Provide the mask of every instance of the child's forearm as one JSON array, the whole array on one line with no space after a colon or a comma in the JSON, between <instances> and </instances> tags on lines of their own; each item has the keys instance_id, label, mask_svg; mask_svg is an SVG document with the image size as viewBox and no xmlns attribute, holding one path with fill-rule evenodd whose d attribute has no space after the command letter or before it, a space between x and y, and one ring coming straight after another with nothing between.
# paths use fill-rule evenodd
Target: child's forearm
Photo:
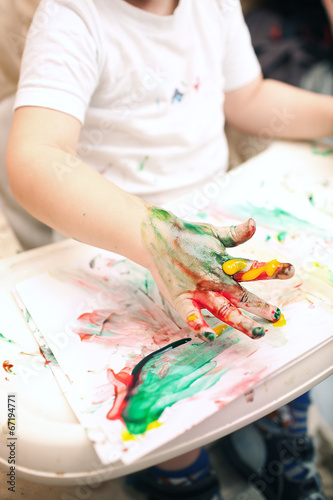
<instances>
[{"instance_id":1,"label":"child's forearm","mask_svg":"<svg viewBox=\"0 0 333 500\"><path fill-rule=\"evenodd\" d=\"M143 215L146 209L144 201L122 190L104 178L90 167L74 156L61 150L48 145L39 145L25 151L20 153L17 157L11 158L11 166L10 170L15 171L15 175L9 175L11 187L16 197L26 210L38 219L67 236L91 245L103 248L123 255L138 263L147 267L148 252L142 244L141 231L141 223Z\"/></svg>"},{"instance_id":2,"label":"child's forearm","mask_svg":"<svg viewBox=\"0 0 333 500\"><path fill-rule=\"evenodd\" d=\"M333 135L333 97L316 94L277 81L258 79L247 87L231 92L227 94L225 107L226 117L233 125L246 133L256 135L262 134L266 137L273 137L285 139L313 139Z\"/></svg>"}]
</instances>

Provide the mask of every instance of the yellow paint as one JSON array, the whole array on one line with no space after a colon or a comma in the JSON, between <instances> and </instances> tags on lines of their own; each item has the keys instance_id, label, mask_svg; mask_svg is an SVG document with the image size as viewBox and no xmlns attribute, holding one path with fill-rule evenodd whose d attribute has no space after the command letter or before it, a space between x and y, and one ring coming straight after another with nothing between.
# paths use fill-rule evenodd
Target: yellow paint
<instances>
[{"instance_id":1,"label":"yellow paint","mask_svg":"<svg viewBox=\"0 0 333 500\"><path fill-rule=\"evenodd\" d=\"M281 327L286 325L286 321L284 316L281 312L281 316L277 322L273 323L273 326L276 327Z\"/></svg>"},{"instance_id":2,"label":"yellow paint","mask_svg":"<svg viewBox=\"0 0 333 500\"><path fill-rule=\"evenodd\" d=\"M163 424L161 423L156 420L148 424L147 429L148 430L149 430L160 427Z\"/></svg>"},{"instance_id":3,"label":"yellow paint","mask_svg":"<svg viewBox=\"0 0 333 500\"><path fill-rule=\"evenodd\" d=\"M125 430L122 434L121 436L123 441L136 441L136 437L131 433L129 431ZM160 427L163 424L156 420L148 424L146 431L148 431L152 429Z\"/></svg>"},{"instance_id":4,"label":"yellow paint","mask_svg":"<svg viewBox=\"0 0 333 500\"><path fill-rule=\"evenodd\" d=\"M247 264L247 262L243 260L239 259L231 259L223 263L222 268L225 273L229 275L233 275L242 270L246 268Z\"/></svg>"},{"instance_id":5,"label":"yellow paint","mask_svg":"<svg viewBox=\"0 0 333 500\"><path fill-rule=\"evenodd\" d=\"M276 259L267 263L263 266L259 268L254 268L246 272L242 277L242 281L248 281L256 279L256 278L265 271L268 276L272 276L280 264L280 261L279 263Z\"/></svg>"},{"instance_id":6,"label":"yellow paint","mask_svg":"<svg viewBox=\"0 0 333 500\"><path fill-rule=\"evenodd\" d=\"M253 280L259 276L264 270L265 272L265 266L262 267L253 269L252 269L246 272L241 278L242 281L248 281Z\"/></svg>"},{"instance_id":7,"label":"yellow paint","mask_svg":"<svg viewBox=\"0 0 333 500\"><path fill-rule=\"evenodd\" d=\"M194 321L199 317L195 314L190 315L187 319L189 320L187 321Z\"/></svg>"},{"instance_id":8,"label":"yellow paint","mask_svg":"<svg viewBox=\"0 0 333 500\"><path fill-rule=\"evenodd\" d=\"M219 325L213 328L213 329L216 334L218 338L224 330L229 326L225 324L220 324L222 325Z\"/></svg>"},{"instance_id":9,"label":"yellow paint","mask_svg":"<svg viewBox=\"0 0 333 500\"><path fill-rule=\"evenodd\" d=\"M126 430L126 431L123 432L121 436L122 436L123 441L129 441L133 440L135 441L136 439L134 435Z\"/></svg>"},{"instance_id":10,"label":"yellow paint","mask_svg":"<svg viewBox=\"0 0 333 500\"><path fill-rule=\"evenodd\" d=\"M280 264L276 259L274 259L266 264L265 269L266 273L268 276L272 276L275 272Z\"/></svg>"}]
</instances>

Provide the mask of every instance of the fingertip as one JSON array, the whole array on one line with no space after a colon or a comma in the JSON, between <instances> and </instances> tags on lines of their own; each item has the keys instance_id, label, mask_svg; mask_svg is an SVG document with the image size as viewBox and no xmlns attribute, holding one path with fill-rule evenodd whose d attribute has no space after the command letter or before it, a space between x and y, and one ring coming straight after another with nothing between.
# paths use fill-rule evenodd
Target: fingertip
<instances>
[{"instance_id":1,"label":"fingertip","mask_svg":"<svg viewBox=\"0 0 333 500\"><path fill-rule=\"evenodd\" d=\"M212 331L207 331L202 334L206 341L211 342L212 342L216 339L217 335Z\"/></svg>"},{"instance_id":2,"label":"fingertip","mask_svg":"<svg viewBox=\"0 0 333 500\"><path fill-rule=\"evenodd\" d=\"M295 269L293 265L289 263L285 263L287 264L283 264L283 268L278 273L278 277L281 279L288 279L292 278L295 274Z\"/></svg>"},{"instance_id":3,"label":"fingertip","mask_svg":"<svg viewBox=\"0 0 333 500\"><path fill-rule=\"evenodd\" d=\"M281 317L281 313L282 315L280 308L276 308L275 312L274 310L273 313L273 317L272 321L274 322L278 321Z\"/></svg>"},{"instance_id":4,"label":"fingertip","mask_svg":"<svg viewBox=\"0 0 333 500\"><path fill-rule=\"evenodd\" d=\"M250 217L247 221L241 224L243 233L242 238L245 242L246 241L251 238L254 234L256 230L256 225L255 221L251 218Z\"/></svg>"},{"instance_id":5,"label":"fingertip","mask_svg":"<svg viewBox=\"0 0 333 500\"><path fill-rule=\"evenodd\" d=\"M255 219L249 218L247 222L248 222L249 229L250 228L253 232L253 234L256 230L256 222L253 220Z\"/></svg>"},{"instance_id":6,"label":"fingertip","mask_svg":"<svg viewBox=\"0 0 333 500\"><path fill-rule=\"evenodd\" d=\"M257 339L263 337L265 335L265 331L264 327L260 326L258 326L253 329L251 333L253 339Z\"/></svg>"},{"instance_id":7,"label":"fingertip","mask_svg":"<svg viewBox=\"0 0 333 500\"><path fill-rule=\"evenodd\" d=\"M289 278L292 278L295 274L295 267L291 264L289 264Z\"/></svg>"}]
</instances>

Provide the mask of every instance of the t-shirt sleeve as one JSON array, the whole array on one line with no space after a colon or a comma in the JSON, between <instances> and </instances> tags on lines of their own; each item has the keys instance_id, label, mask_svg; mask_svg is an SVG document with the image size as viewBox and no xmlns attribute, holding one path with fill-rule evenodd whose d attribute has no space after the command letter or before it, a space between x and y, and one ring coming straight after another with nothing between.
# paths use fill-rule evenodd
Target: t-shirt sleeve
<instances>
[{"instance_id":1,"label":"t-shirt sleeve","mask_svg":"<svg viewBox=\"0 0 333 500\"><path fill-rule=\"evenodd\" d=\"M235 90L249 83L257 77L261 73L261 68L253 48L249 31L246 25L239 0L229 0L224 2L225 8L224 16L225 36L225 53L223 67L225 82L225 91Z\"/></svg>"},{"instance_id":2,"label":"t-shirt sleeve","mask_svg":"<svg viewBox=\"0 0 333 500\"><path fill-rule=\"evenodd\" d=\"M102 46L98 31L98 16L93 7L85 0L76 1L60 0L53 2L42 0L36 12L28 33L22 60L19 83L14 108L25 106L36 106L49 108L67 113L75 117L83 124L85 113L98 82L102 64Z\"/></svg>"}]
</instances>

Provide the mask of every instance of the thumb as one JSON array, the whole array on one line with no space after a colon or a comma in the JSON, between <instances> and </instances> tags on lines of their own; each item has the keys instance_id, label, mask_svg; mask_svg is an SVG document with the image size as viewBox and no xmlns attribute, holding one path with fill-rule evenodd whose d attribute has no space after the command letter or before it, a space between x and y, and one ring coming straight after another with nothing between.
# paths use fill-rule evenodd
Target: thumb
<instances>
[{"instance_id":1,"label":"thumb","mask_svg":"<svg viewBox=\"0 0 333 500\"><path fill-rule=\"evenodd\" d=\"M216 234L219 239L223 245L227 248L236 246L245 242L249 240L254 234L256 229L256 225L254 220L251 218L245 222L235 226L231 226L216 228Z\"/></svg>"}]
</instances>

